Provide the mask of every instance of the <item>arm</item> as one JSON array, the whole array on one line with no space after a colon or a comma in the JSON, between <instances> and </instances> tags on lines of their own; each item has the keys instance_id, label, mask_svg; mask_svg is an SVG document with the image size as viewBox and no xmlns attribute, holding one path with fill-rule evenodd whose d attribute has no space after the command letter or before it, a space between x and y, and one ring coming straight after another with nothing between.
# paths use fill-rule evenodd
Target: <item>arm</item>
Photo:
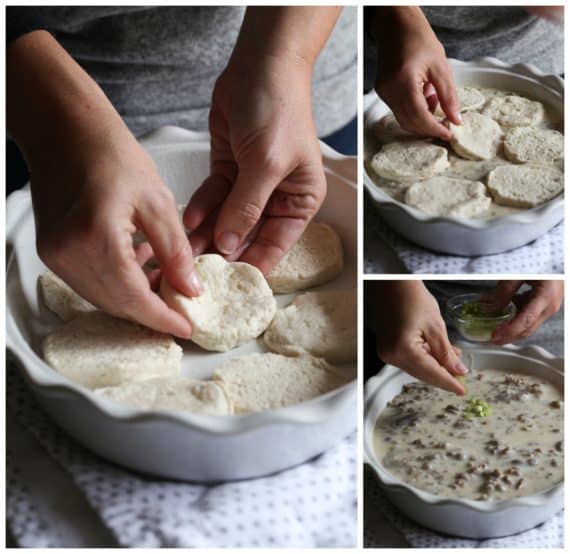
<instances>
[{"instance_id":1,"label":"arm","mask_svg":"<svg viewBox=\"0 0 570 554\"><path fill-rule=\"evenodd\" d=\"M199 284L193 276L192 256L172 195L158 175L152 161L136 141L99 87L46 31L33 31L14 40L7 48L7 115L8 127L22 151L32 174L32 197L35 215L38 252L44 263L71 285L82 296L109 313L137 321L155 329L187 337L192 332L187 321L167 307L152 290L140 266L154 253L161 264L164 276L183 292L193 295L198 292ZM132 233L140 227L149 238L151 249L147 244L136 250L132 247Z\"/></svg>"},{"instance_id":2,"label":"arm","mask_svg":"<svg viewBox=\"0 0 570 554\"><path fill-rule=\"evenodd\" d=\"M372 325L376 333L378 355L384 362L392 364L423 381L457 394L465 394L464 388L455 377L466 374L467 370L461 361L458 350L451 345L437 303L421 281L404 280L402 281L383 281L369 282L367 289L367 301L370 307Z\"/></svg>"},{"instance_id":3,"label":"arm","mask_svg":"<svg viewBox=\"0 0 570 554\"><path fill-rule=\"evenodd\" d=\"M451 133L447 127L436 120L432 113L439 103L447 118L455 124L461 124L460 108L452 75L443 47L433 32L421 9L413 6L377 7L371 31L377 41L378 61L375 87L380 97L389 105L402 127L409 131L422 136L432 136L447 140L451 139Z\"/></svg>"},{"instance_id":4,"label":"arm","mask_svg":"<svg viewBox=\"0 0 570 554\"><path fill-rule=\"evenodd\" d=\"M322 203L327 189L311 107L311 79L314 64L330 33L340 12L340 8L322 7L254 7L248 9L230 61L214 87L210 116L211 154L210 175L192 198L185 212L184 222L192 232L191 241L194 252L199 253L212 246L230 259L240 259L257 266L265 273L271 270L299 237Z\"/></svg>"},{"instance_id":5,"label":"arm","mask_svg":"<svg viewBox=\"0 0 570 554\"><path fill-rule=\"evenodd\" d=\"M523 6L521 7L531 14L543 18L547 19L552 22L562 24L564 20L564 5L559 5L557 6Z\"/></svg>"}]
</instances>

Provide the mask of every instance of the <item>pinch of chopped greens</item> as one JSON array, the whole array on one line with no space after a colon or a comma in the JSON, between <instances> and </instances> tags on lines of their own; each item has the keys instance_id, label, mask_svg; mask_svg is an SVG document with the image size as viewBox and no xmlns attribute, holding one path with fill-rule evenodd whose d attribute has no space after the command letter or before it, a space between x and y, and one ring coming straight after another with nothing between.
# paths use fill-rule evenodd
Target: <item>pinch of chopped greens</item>
<instances>
[{"instance_id":1,"label":"pinch of chopped greens","mask_svg":"<svg viewBox=\"0 0 570 554\"><path fill-rule=\"evenodd\" d=\"M492 411L492 406L482 400L475 398L471 398L467 403L467 405L464 410L463 417L467 419L471 419L473 417L489 417Z\"/></svg>"},{"instance_id":2,"label":"pinch of chopped greens","mask_svg":"<svg viewBox=\"0 0 570 554\"><path fill-rule=\"evenodd\" d=\"M462 306L460 317L463 320L460 326L463 333L468 338L489 340L494 330L501 322L491 318L499 317L507 313L505 310L493 312L489 311L489 307L477 301L467 302Z\"/></svg>"}]
</instances>

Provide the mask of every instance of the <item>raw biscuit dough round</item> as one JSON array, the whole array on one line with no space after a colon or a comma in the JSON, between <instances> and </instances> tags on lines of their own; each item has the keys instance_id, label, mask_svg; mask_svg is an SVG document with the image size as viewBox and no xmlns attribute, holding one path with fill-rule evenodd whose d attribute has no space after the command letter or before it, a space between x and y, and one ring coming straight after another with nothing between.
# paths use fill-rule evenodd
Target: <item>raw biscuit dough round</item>
<instances>
[{"instance_id":1,"label":"raw biscuit dough round","mask_svg":"<svg viewBox=\"0 0 570 554\"><path fill-rule=\"evenodd\" d=\"M491 205L491 198L485 194L487 189L484 184L480 182L439 176L413 184L406 192L405 203L433 216L444 216L470 218L480 215L486 211Z\"/></svg>"},{"instance_id":2,"label":"raw biscuit dough round","mask_svg":"<svg viewBox=\"0 0 570 554\"><path fill-rule=\"evenodd\" d=\"M413 139L417 140L417 136L403 129L393 113L389 113L375 123L373 130L377 139L383 143L388 143L398 141L412 140Z\"/></svg>"},{"instance_id":3,"label":"raw biscuit dough round","mask_svg":"<svg viewBox=\"0 0 570 554\"><path fill-rule=\"evenodd\" d=\"M473 110L477 110L483 106L486 100L484 95L478 90L472 87L460 87L456 90L461 113ZM445 115L439 104L434 114L445 117Z\"/></svg>"},{"instance_id":4,"label":"raw biscuit dough round","mask_svg":"<svg viewBox=\"0 0 570 554\"><path fill-rule=\"evenodd\" d=\"M171 377L169 378L154 378L139 382L125 383L121 385L96 389L95 393L124 405L145 410L171 410L213 415L228 415L232 413L232 407L228 397L222 387L212 381L202 381L179 377Z\"/></svg>"},{"instance_id":5,"label":"raw biscuit dough round","mask_svg":"<svg viewBox=\"0 0 570 554\"><path fill-rule=\"evenodd\" d=\"M489 160L496 157L502 140L502 130L498 123L489 117L480 114L476 112L468 112L462 115L463 122L461 126L448 122L449 127L453 134L450 144L454 151L461 157L471 160Z\"/></svg>"},{"instance_id":6,"label":"raw biscuit dough round","mask_svg":"<svg viewBox=\"0 0 570 554\"><path fill-rule=\"evenodd\" d=\"M494 200L497 204L521 208L533 208L555 197L564 190L564 174L559 168L551 166L526 165L510 165L498 167L489 173L487 184Z\"/></svg>"},{"instance_id":7,"label":"raw biscuit dough round","mask_svg":"<svg viewBox=\"0 0 570 554\"><path fill-rule=\"evenodd\" d=\"M196 273L204 288L204 292L198 297L190 298L177 291L163 278L161 283L160 294L168 305L189 320L192 326L191 340L206 350L223 352L238 346L261 335L270 323L276 311L276 300L265 278L258 268L244 262L228 262L218 254L206 254L197 257L194 262Z\"/></svg>"},{"instance_id":8,"label":"raw biscuit dough round","mask_svg":"<svg viewBox=\"0 0 570 554\"><path fill-rule=\"evenodd\" d=\"M137 324L111 316L103 312L93 311L78 316L46 336L43 343L43 358L57 371L72 381L90 388L96 388L119 385L128 382L151 378L178 375L181 369L182 349L175 342L171 336L159 333Z\"/></svg>"},{"instance_id":9,"label":"raw biscuit dough round","mask_svg":"<svg viewBox=\"0 0 570 554\"><path fill-rule=\"evenodd\" d=\"M343 268L343 250L340 237L332 227L324 223L312 221L308 225L301 237L297 242L267 275L267 281L274 293L290 293L323 284L333 279L340 274Z\"/></svg>"},{"instance_id":10,"label":"raw biscuit dough round","mask_svg":"<svg viewBox=\"0 0 570 554\"><path fill-rule=\"evenodd\" d=\"M532 126L536 126L543 122L544 118L544 107L542 103L517 95L512 94L510 95L492 97L485 106L481 113L492 118L503 127Z\"/></svg>"},{"instance_id":11,"label":"raw biscuit dough round","mask_svg":"<svg viewBox=\"0 0 570 554\"><path fill-rule=\"evenodd\" d=\"M293 356L307 354L324 358L331 363L347 363L355 360L357 351L356 340L356 289L338 291L334 290L310 292L297 296L293 302L283 309L278 310L272 322L264 334L264 342L270 350L284 355Z\"/></svg>"},{"instance_id":12,"label":"raw biscuit dough round","mask_svg":"<svg viewBox=\"0 0 570 554\"><path fill-rule=\"evenodd\" d=\"M38 278L39 288L41 292L41 296L47 308L56 314L64 321L68 321L83 313L95 311L97 308L78 294L66 283L53 272L47 271Z\"/></svg>"},{"instance_id":13,"label":"raw biscuit dough round","mask_svg":"<svg viewBox=\"0 0 570 554\"><path fill-rule=\"evenodd\" d=\"M343 372L328 364L325 360L311 356L290 357L272 353L256 353L231 359L215 371L213 379L221 384L231 400L235 414L265 411L299 403L321 395L338 388L354 378L354 375Z\"/></svg>"},{"instance_id":14,"label":"raw biscuit dough round","mask_svg":"<svg viewBox=\"0 0 570 554\"><path fill-rule=\"evenodd\" d=\"M380 151L374 155L370 162L372 169L380 176L389 180L402 181L416 181L429 178L444 171L448 166L448 154L446 148L432 144L426 141L416 140L404 142L395 142L384 145Z\"/></svg>"},{"instance_id":15,"label":"raw biscuit dough round","mask_svg":"<svg viewBox=\"0 0 570 554\"><path fill-rule=\"evenodd\" d=\"M564 158L564 135L558 131L533 127L517 127L510 130L505 137L504 146L505 156L510 160L517 163L554 164Z\"/></svg>"}]
</instances>

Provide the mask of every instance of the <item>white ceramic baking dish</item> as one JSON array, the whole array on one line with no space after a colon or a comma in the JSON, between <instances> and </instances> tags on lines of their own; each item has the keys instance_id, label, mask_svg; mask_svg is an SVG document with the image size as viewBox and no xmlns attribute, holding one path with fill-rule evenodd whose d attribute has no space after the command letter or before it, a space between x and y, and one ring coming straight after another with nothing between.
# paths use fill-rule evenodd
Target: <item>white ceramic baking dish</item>
<instances>
[{"instance_id":1,"label":"white ceramic baking dish","mask_svg":"<svg viewBox=\"0 0 570 554\"><path fill-rule=\"evenodd\" d=\"M479 539L506 536L527 530L547 520L564 507L564 485L560 483L548 490L538 494L499 502L443 498L408 485L390 474L376 457L373 446L373 431L378 417L389 401L400 392L404 384L415 381L413 377L392 366L386 366L382 372L368 381L365 388L364 411L364 460L373 468L385 493L392 503L411 519L428 528L450 535ZM463 361L472 369L492 368L522 374L539 375L564 390L563 361L537 346L518 347L510 345L501 347L495 346L482 347L460 342L463 353Z\"/></svg>"},{"instance_id":2,"label":"white ceramic baking dish","mask_svg":"<svg viewBox=\"0 0 570 554\"><path fill-rule=\"evenodd\" d=\"M7 270L7 345L11 355L17 360L37 399L55 422L82 444L108 460L135 470L163 477L204 482L249 478L273 473L303 462L335 445L356 428L356 381L352 382L337 390L302 404L258 414L219 417L177 412L156 411L146 412L118 405L68 381L43 362L40 356L42 336L61 322L37 304L36 279L45 269L36 253L33 218L29 190L13 193L7 200L7 236L9 259ZM142 141L156 162L160 173L181 204L186 202L208 172L209 141L206 135L170 127L158 130ZM323 144L322 148L328 184L327 197L317 218L334 224L342 238L346 259L343 274L324 288L344 288L356 285L356 160L338 154ZM265 351L259 339L228 353L207 353L189 344L184 344L183 375L206 379L225 359L245 353ZM279 305L287 304L293 295L278 296Z\"/></svg>"},{"instance_id":3,"label":"white ceramic baking dish","mask_svg":"<svg viewBox=\"0 0 570 554\"><path fill-rule=\"evenodd\" d=\"M538 207L521 212L487 220L443 217L435 217L393 199L374 184L365 165L364 174L364 184L382 219L397 232L409 240L431 250L454 255L473 256L493 254L517 248L538 238L560 222L564 216L564 199L561 195ZM535 67L527 64L508 65L494 58L484 58L476 61L464 62L452 59L450 63L456 84L460 86L478 86L502 89L516 92L545 103L563 118L564 108L564 81L556 76L544 74ZM364 119L365 137L369 136L371 126L390 111L373 90L364 97Z\"/></svg>"}]
</instances>

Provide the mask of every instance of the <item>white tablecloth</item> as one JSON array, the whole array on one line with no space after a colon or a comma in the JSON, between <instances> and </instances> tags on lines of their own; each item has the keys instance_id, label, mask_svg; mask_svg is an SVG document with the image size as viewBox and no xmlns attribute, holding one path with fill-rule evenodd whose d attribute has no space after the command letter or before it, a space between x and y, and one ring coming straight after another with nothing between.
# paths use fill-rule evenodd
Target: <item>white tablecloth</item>
<instances>
[{"instance_id":1,"label":"white tablecloth","mask_svg":"<svg viewBox=\"0 0 570 554\"><path fill-rule=\"evenodd\" d=\"M432 252L410 242L396 233L382 221L373 206L366 200L365 217L365 236L364 272L370 274L393 273L401 272L397 269L398 263L405 272L419 274L562 274L564 270L564 226L563 222L535 241L511 251L489 256L469 257L446 255Z\"/></svg>"},{"instance_id":2,"label":"white tablecloth","mask_svg":"<svg viewBox=\"0 0 570 554\"><path fill-rule=\"evenodd\" d=\"M15 543L23 547L102 546L149 547L354 547L357 541L356 504L356 438L354 434L330 451L300 466L265 478L208 486L155 479L139 475L105 462L76 443L56 427L36 403L15 366L10 363L7 369L8 430L7 447L7 516L9 530Z\"/></svg>"}]
</instances>

